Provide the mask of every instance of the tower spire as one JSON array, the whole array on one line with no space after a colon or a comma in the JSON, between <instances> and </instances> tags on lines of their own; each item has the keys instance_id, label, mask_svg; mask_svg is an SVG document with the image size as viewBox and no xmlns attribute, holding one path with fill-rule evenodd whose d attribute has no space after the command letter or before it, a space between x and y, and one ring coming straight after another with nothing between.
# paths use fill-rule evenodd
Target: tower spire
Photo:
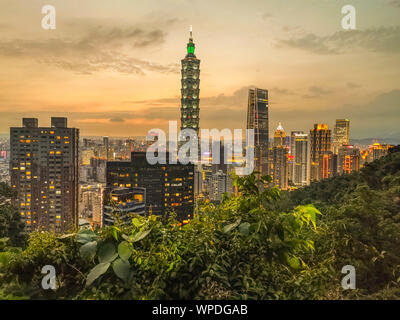
<instances>
[{"instance_id":1,"label":"tower spire","mask_svg":"<svg viewBox=\"0 0 400 320\"><path fill-rule=\"evenodd\" d=\"M190 25L190 30L189 28L190 34L190 38L192 41L193 38L192 33L193 29L192 31L192 25Z\"/></svg>"}]
</instances>

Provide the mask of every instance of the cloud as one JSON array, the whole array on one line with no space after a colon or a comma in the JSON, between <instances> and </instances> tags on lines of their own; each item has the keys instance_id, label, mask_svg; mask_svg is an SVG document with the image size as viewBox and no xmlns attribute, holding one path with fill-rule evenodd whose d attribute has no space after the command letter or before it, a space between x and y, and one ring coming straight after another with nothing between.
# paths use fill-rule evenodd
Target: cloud
<instances>
[{"instance_id":1,"label":"cloud","mask_svg":"<svg viewBox=\"0 0 400 320\"><path fill-rule=\"evenodd\" d=\"M400 8L400 0L390 0L389 3L390 5Z\"/></svg>"},{"instance_id":2,"label":"cloud","mask_svg":"<svg viewBox=\"0 0 400 320\"><path fill-rule=\"evenodd\" d=\"M276 87L274 88L270 91L279 95L292 95L296 94L292 91L284 88L278 88Z\"/></svg>"},{"instance_id":3,"label":"cloud","mask_svg":"<svg viewBox=\"0 0 400 320\"><path fill-rule=\"evenodd\" d=\"M141 28L133 27L120 28L116 27L96 26L84 26L83 34L80 38L74 39L67 37L54 38L43 40L30 40L22 39L0 40L0 56L24 59L33 59L38 62L61 69L81 74L90 74L101 71L111 71L121 73L126 73L143 75L147 72L172 73L179 73L179 66L177 63L167 64L161 64L136 58L124 52L124 48L134 48L138 50L150 47L156 47L165 41L166 33L158 29L149 30L147 31Z\"/></svg>"},{"instance_id":4,"label":"cloud","mask_svg":"<svg viewBox=\"0 0 400 320\"><path fill-rule=\"evenodd\" d=\"M356 83L351 82L347 82L346 85L348 88L352 89L356 89L362 87L362 86Z\"/></svg>"},{"instance_id":5,"label":"cloud","mask_svg":"<svg viewBox=\"0 0 400 320\"><path fill-rule=\"evenodd\" d=\"M330 94L334 92L332 89L319 87L317 86L313 86L308 89L308 92L310 93L303 95L303 98L311 99L315 98L319 98L322 96Z\"/></svg>"},{"instance_id":6,"label":"cloud","mask_svg":"<svg viewBox=\"0 0 400 320\"><path fill-rule=\"evenodd\" d=\"M273 17L273 15L269 13L264 13L263 15L262 13L261 19L264 20L264 21L269 19Z\"/></svg>"},{"instance_id":7,"label":"cloud","mask_svg":"<svg viewBox=\"0 0 400 320\"><path fill-rule=\"evenodd\" d=\"M400 53L400 26L395 27L377 27L364 30L342 30L326 36L319 36L312 33L300 36L293 36L289 39L279 40L276 45L279 47L285 47L299 49L322 55L331 55L347 53L361 50L374 52L395 53Z\"/></svg>"}]
</instances>

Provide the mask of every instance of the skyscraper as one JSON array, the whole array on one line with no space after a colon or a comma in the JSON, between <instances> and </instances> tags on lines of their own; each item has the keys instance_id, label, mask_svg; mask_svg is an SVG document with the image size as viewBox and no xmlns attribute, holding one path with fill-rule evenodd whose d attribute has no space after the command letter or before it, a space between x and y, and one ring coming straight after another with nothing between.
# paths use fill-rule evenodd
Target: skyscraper
<instances>
[{"instance_id":1,"label":"skyscraper","mask_svg":"<svg viewBox=\"0 0 400 320\"><path fill-rule=\"evenodd\" d=\"M303 186L308 184L308 173L309 169L308 166L309 162L309 158L308 154L309 146L308 135L303 133L296 133L292 132L291 137L291 148L292 156L294 156L293 165L292 176L291 178L294 184L298 186Z\"/></svg>"},{"instance_id":2,"label":"skyscraper","mask_svg":"<svg viewBox=\"0 0 400 320\"><path fill-rule=\"evenodd\" d=\"M333 148L333 152L338 155L339 148L344 145L348 145L349 143L349 129L350 121L347 119L337 119L335 124L334 131Z\"/></svg>"},{"instance_id":3,"label":"skyscraper","mask_svg":"<svg viewBox=\"0 0 400 320\"><path fill-rule=\"evenodd\" d=\"M23 126L10 128L11 157L10 166L12 187L16 192L12 200L13 204L17 208L26 224L27 231L40 230L53 231L58 233L69 231L78 225L78 159L79 129L67 127L67 118L51 117L51 127L38 127L38 120L34 118L23 118Z\"/></svg>"},{"instance_id":4,"label":"skyscraper","mask_svg":"<svg viewBox=\"0 0 400 320\"><path fill-rule=\"evenodd\" d=\"M199 87L200 81L199 77L200 73L200 60L196 58L194 53L195 49L195 45L193 41L192 33L192 29L190 29L190 37L187 46L187 53L184 59L181 60L181 67L182 65L181 73L182 77L181 82L181 130L188 128L195 129L198 135L199 129L199 94L200 90Z\"/></svg>"},{"instance_id":5,"label":"skyscraper","mask_svg":"<svg viewBox=\"0 0 400 320\"><path fill-rule=\"evenodd\" d=\"M178 162L177 164L156 164L152 165L147 162L146 156L146 152L131 152L131 161L111 161L107 162L106 184L108 189L118 188L132 188L134 187L145 188L146 194L146 213L163 216L170 211L175 211L179 220L186 220L192 216L194 208L194 165L189 163L185 165ZM167 152L166 158L169 162L169 156Z\"/></svg>"},{"instance_id":6,"label":"skyscraper","mask_svg":"<svg viewBox=\"0 0 400 320\"><path fill-rule=\"evenodd\" d=\"M310 132L310 180L313 181L319 180L323 178L320 173L322 172L319 167L323 165L323 163L320 163L321 157L323 155L327 152L331 151L331 130L328 129L328 125L324 124L315 124L314 127Z\"/></svg>"},{"instance_id":7,"label":"skyscraper","mask_svg":"<svg viewBox=\"0 0 400 320\"><path fill-rule=\"evenodd\" d=\"M344 145L339 148L338 157L338 172L341 174L346 173L350 173L353 171L358 171L360 167L360 150L352 145Z\"/></svg>"},{"instance_id":8,"label":"skyscraper","mask_svg":"<svg viewBox=\"0 0 400 320\"><path fill-rule=\"evenodd\" d=\"M268 91L261 89L255 88L250 90L249 88L247 117L247 129L254 129L254 140L255 168L254 170L259 172L263 175L267 174L268 170L267 164L268 160L269 131L268 102Z\"/></svg>"},{"instance_id":9,"label":"skyscraper","mask_svg":"<svg viewBox=\"0 0 400 320\"><path fill-rule=\"evenodd\" d=\"M103 136L103 143L105 150L105 157L108 162L109 158L109 137L105 136L104 138Z\"/></svg>"},{"instance_id":10,"label":"skyscraper","mask_svg":"<svg viewBox=\"0 0 400 320\"><path fill-rule=\"evenodd\" d=\"M284 130L280 122L279 125L275 132L273 145L270 151L270 160L268 164L269 168L269 174L272 178L273 185L277 186L281 189L286 190L288 187L288 148L286 145L286 135Z\"/></svg>"}]
</instances>

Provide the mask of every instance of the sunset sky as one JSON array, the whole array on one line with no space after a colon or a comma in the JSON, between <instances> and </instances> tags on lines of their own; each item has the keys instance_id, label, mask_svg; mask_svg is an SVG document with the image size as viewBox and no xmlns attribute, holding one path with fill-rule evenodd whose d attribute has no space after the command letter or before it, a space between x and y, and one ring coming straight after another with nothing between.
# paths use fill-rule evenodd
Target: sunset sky
<instances>
[{"instance_id":1,"label":"sunset sky","mask_svg":"<svg viewBox=\"0 0 400 320\"><path fill-rule=\"evenodd\" d=\"M70 126L81 128L81 135L143 136L152 128L168 129L168 120L178 120L180 113L180 60L185 57L189 26L193 24L193 33L197 57L201 60L200 89L200 128L244 128L246 124L247 98L248 88L253 86L270 90L270 134L280 121L286 130L308 130L317 122L327 123L331 129L336 118L350 118L352 138L400 138L400 0L394 0L183 0L45 0L0 0L0 133L8 133L10 126L21 126L21 117L38 117L40 126L50 125L50 116L67 116ZM45 30L41 28L42 5L54 5L57 11L56 30ZM343 30L341 26L341 7L351 3L356 9L356 30Z\"/></svg>"}]
</instances>

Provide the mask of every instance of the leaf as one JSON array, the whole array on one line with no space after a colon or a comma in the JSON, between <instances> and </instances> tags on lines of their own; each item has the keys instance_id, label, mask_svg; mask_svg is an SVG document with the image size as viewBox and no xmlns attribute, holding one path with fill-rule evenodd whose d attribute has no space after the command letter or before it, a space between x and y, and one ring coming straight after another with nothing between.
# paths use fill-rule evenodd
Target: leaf
<instances>
[{"instance_id":1,"label":"leaf","mask_svg":"<svg viewBox=\"0 0 400 320\"><path fill-rule=\"evenodd\" d=\"M249 234L250 223L246 222L239 224L239 230L242 234L247 235Z\"/></svg>"},{"instance_id":2,"label":"leaf","mask_svg":"<svg viewBox=\"0 0 400 320\"><path fill-rule=\"evenodd\" d=\"M151 229L144 231L140 231L133 236L131 241L134 242L140 241L141 240L147 236L151 231Z\"/></svg>"},{"instance_id":3,"label":"leaf","mask_svg":"<svg viewBox=\"0 0 400 320\"><path fill-rule=\"evenodd\" d=\"M299 269L300 267L300 261L297 257L293 256L288 259L288 262L291 267L295 269Z\"/></svg>"},{"instance_id":4,"label":"leaf","mask_svg":"<svg viewBox=\"0 0 400 320\"><path fill-rule=\"evenodd\" d=\"M129 277L130 273L130 266L129 262L125 261L121 259L118 259L114 261L112 266L115 274L121 279L125 281L127 281Z\"/></svg>"},{"instance_id":5,"label":"leaf","mask_svg":"<svg viewBox=\"0 0 400 320\"><path fill-rule=\"evenodd\" d=\"M135 227L139 227L141 223L140 222L138 218L133 218L132 221L132 223Z\"/></svg>"},{"instance_id":6,"label":"leaf","mask_svg":"<svg viewBox=\"0 0 400 320\"><path fill-rule=\"evenodd\" d=\"M70 233L72 234L66 234L59 236L59 239L64 239L69 238L75 236L75 233Z\"/></svg>"},{"instance_id":7,"label":"leaf","mask_svg":"<svg viewBox=\"0 0 400 320\"><path fill-rule=\"evenodd\" d=\"M78 243L85 244L85 243L93 241L97 236L93 231L86 229L82 229L77 233L77 237L76 240Z\"/></svg>"},{"instance_id":8,"label":"leaf","mask_svg":"<svg viewBox=\"0 0 400 320\"><path fill-rule=\"evenodd\" d=\"M4 266L8 265L11 255L10 256L9 252L0 252L0 266Z\"/></svg>"},{"instance_id":9,"label":"leaf","mask_svg":"<svg viewBox=\"0 0 400 320\"><path fill-rule=\"evenodd\" d=\"M91 241L81 246L80 250L80 254L82 257L83 258L87 260L92 260L94 257L96 253L97 249L97 242L95 241Z\"/></svg>"},{"instance_id":10,"label":"leaf","mask_svg":"<svg viewBox=\"0 0 400 320\"><path fill-rule=\"evenodd\" d=\"M233 223L225 226L224 226L222 230L223 233L227 233L233 230L234 229L240 224L241 218L240 218L238 219Z\"/></svg>"},{"instance_id":11,"label":"leaf","mask_svg":"<svg viewBox=\"0 0 400 320\"><path fill-rule=\"evenodd\" d=\"M110 263L108 262L106 263L101 263L97 265L93 268L90 271L87 277L86 286L90 286L95 280L107 271L110 265Z\"/></svg>"},{"instance_id":12,"label":"leaf","mask_svg":"<svg viewBox=\"0 0 400 320\"><path fill-rule=\"evenodd\" d=\"M120 243L118 247L118 253L121 259L125 260L126 261L129 259L132 253L129 243L126 241L124 241Z\"/></svg>"},{"instance_id":13,"label":"leaf","mask_svg":"<svg viewBox=\"0 0 400 320\"><path fill-rule=\"evenodd\" d=\"M112 261L118 256L116 252L116 250L114 244L110 243L105 243L100 247L99 254L99 259L101 263L113 262Z\"/></svg>"}]
</instances>

